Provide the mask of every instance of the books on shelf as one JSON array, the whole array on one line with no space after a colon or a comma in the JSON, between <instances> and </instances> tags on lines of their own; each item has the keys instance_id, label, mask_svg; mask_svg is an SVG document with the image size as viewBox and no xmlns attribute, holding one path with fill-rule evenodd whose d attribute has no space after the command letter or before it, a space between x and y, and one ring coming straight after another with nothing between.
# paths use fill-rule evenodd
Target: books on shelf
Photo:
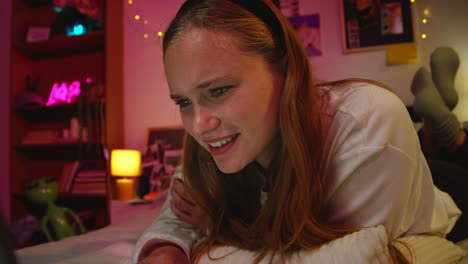
<instances>
[{"instance_id":1,"label":"books on shelf","mask_svg":"<svg viewBox=\"0 0 468 264\"><path fill-rule=\"evenodd\" d=\"M83 169L78 172L75 177L70 192L74 194L106 194L106 177L107 173L105 169L94 168L90 168L86 166L83 166Z\"/></svg>"},{"instance_id":2,"label":"books on shelf","mask_svg":"<svg viewBox=\"0 0 468 264\"><path fill-rule=\"evenodd\" d=\"M75 182L70 193L75 194L102 194L102 195L106 194L106 182Z\"/></svg>"},{"instance_id":3,"label":"books on shelf","mask_svg":"<svg viewBox=\"0 0 468 264\"><path fill-rule=\"evenodd\" d=\"M62 175L60 176L59 183L59 192L69 192L71 188L73 181L74 178L77 173L80 166L80 162L78 161L74 161L70 162L66 162L62 170Z\"/></svg>"},{"instance_id":4,"label":"books on shelf","mask_svg":"<svg viewBox=\"0 0 468 264\"><path fill-rule=\"evenodd\" d=\"M63 193L80 194L106 194L107 176L107 172L105 168L96 167L85 162L74 161L65 163L62 172L59 182L59 191Z\"/></svg>"},{"instance_id":5,"label":"books on shelf","mask_svg":"<svg viewBox=\"0 0 468 264\"><path fill-rule=\"evenodd\" d=\"M21 140L21 144L25 145L42 144L53 144L57 142L59 138L59 131L47 129L43 129L41 130L34 130L28 131L25 137Z\"/></svg>"}]
</instances>

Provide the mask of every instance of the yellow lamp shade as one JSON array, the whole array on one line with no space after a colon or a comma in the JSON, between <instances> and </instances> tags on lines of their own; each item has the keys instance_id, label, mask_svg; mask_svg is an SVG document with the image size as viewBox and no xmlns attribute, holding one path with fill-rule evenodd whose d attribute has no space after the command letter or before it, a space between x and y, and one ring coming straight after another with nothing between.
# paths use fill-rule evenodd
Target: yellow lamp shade
<instances>
[{"instance_id":1,"label":"yellow lamp shade","mask_svg":"<svg viewBox=\"0 0 468 264\"><path fill-rule=\"evenodd\" d=\"M140 176L141 172L141 155L140 151L136 150L122 149L114 149L111 153L111 175L121 177L136 177Z\"/></svg>"}]
</instances>

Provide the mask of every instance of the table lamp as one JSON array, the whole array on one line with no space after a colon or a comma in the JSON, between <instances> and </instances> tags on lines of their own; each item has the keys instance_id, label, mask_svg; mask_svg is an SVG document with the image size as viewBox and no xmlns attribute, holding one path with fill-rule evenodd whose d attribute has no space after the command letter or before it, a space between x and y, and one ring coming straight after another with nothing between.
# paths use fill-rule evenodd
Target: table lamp
<instances>
[{"instance_id":1,"label":"table lamp","mask_svg":"<svg viewBox=\"0 0 468 264\"><path fill-rule=\"evenodd\" d=\"M126 201L134 199L135 193L135 185L133 179L129 179L126 177L139 177L141 173L141 155L140 151L136 150L124 149L114 149L111 153L111 175L115 177L124 177L116 180L116 200Z\"/></svg>"}]
</instances>

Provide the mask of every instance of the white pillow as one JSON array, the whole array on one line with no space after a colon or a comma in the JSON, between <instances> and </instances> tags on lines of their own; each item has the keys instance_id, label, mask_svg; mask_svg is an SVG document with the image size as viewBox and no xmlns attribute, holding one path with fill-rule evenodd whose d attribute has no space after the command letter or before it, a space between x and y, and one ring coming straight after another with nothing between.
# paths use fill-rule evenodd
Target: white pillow
<instances>
[{"instance_id":1,"label":"white pillow","mask_svg":"<svg viewBox=\"0 0 468 264\"><path fill-rule=\"evenodd\" d=\"M436 236L425 236L422 235L418 236L403 237L398 239L398 240L406 243L411 247L413 259L412 263L421 264L419 263L438 264L444 264L459 263L462 258L468 254L464 249L457 245L449 241L444 238ZM399 246L401 245L395 244L400 250L402 252L407 252Z\"/></svg>"},{"instance_id":2,"label":"white pillow","mask_svg":"<svg viewBox=\"0 0 468 264\"><path fill-rule=\"evenodd\" d=\"M315 250L300 251L287 257L286 263L290 264L313 263L332 263L355 264L372 263L386 263L388 253L387 244L388 240L385 228L382 225L377 227L366 228L326 244ZM202 256L198 264L209 264L218 263L229 264L250 263L254 260L255 256L252 251L242 250L237 250L233 247L219 247L210 251L209 256L213 258L218 258L227 255L219 260L212 260L206 255ZM274 263L281 263L280 258L276 256ZM269 258L265 257L261 263L268 263Z\"/></svg>"},{"instance_id":3,"label":"white pillow","mask_svg":"<svg viewBox=\"0 0 468 264\"><path fill-rule=\"evenodd\" d=\"M385 228L382 226L362 229L356 232L330 242L314 250L305 250L294 253L286 258L286 264L330 263L331 264L361 264L370 263L375 264L384 263L388 263L388 239ZM412 264L443 264L458 263L461 258L467 254L464 250L446 239L434 236L414 236L398 239L408 244L412 252L413 259ZM202 256L198 264L210 264L219 263L228 264L251 263L255 258L254 252L225 246L226 247L218 247L210 251L209 255ZM397 247L409 257L407 249L396 243ZM262 260L262 264L267 264L270 258L267 257ZM276 257L273 263L277 264L281 263L280 258Z\"/></svg>"}]
</instances>

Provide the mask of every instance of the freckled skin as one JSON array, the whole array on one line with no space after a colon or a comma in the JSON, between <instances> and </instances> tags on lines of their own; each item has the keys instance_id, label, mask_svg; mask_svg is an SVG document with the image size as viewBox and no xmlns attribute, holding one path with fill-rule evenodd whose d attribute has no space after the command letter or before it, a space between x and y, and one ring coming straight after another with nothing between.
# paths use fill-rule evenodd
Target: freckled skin
<instances>
[{"instance_id":1,"label":"freckled skin","mask_svg":"<svg viewBox=\"0 0 468 264\"><path fill-rule=\"evenodd\" d=\"M77 216L71 209L64 207L58 206L54 203L58 195L58 186L55 180L48 178L39 178L41 179L34 180L29 183L26 192L26 198L32 203L42 206L46 206L47 208L41 222L42 228L46 236L49 241L60 240L66 237L72 236L76 234L75 230L71 226L66 217L68 215L70 215L79 227L81 233L87 232Z\"/></svg>"},{"instance_id":2,"label":"freckled skin","mask_svg":"<svg viewBox=\"0 0 468 264\"><path fill-rule=\"evenodd\" d=\"M165 70L172 97L176 103L182 102L180 110L181 117L184 127L197 141L200 145L209 151L208 145L206 141L238 135L228 152L218 155L212 155L219 169L226 173L237 172L256 159L263 167L267 167L273 155L274 139L278 132L278 113L279 103L283 82L283 76L260 55L243 51L239 49L237 36L223 32L216 32L204 29L190 27L170 45L165 54L164 61ZM229 87L220 93L215 89Z\"/></svg>"}]
</instances>

